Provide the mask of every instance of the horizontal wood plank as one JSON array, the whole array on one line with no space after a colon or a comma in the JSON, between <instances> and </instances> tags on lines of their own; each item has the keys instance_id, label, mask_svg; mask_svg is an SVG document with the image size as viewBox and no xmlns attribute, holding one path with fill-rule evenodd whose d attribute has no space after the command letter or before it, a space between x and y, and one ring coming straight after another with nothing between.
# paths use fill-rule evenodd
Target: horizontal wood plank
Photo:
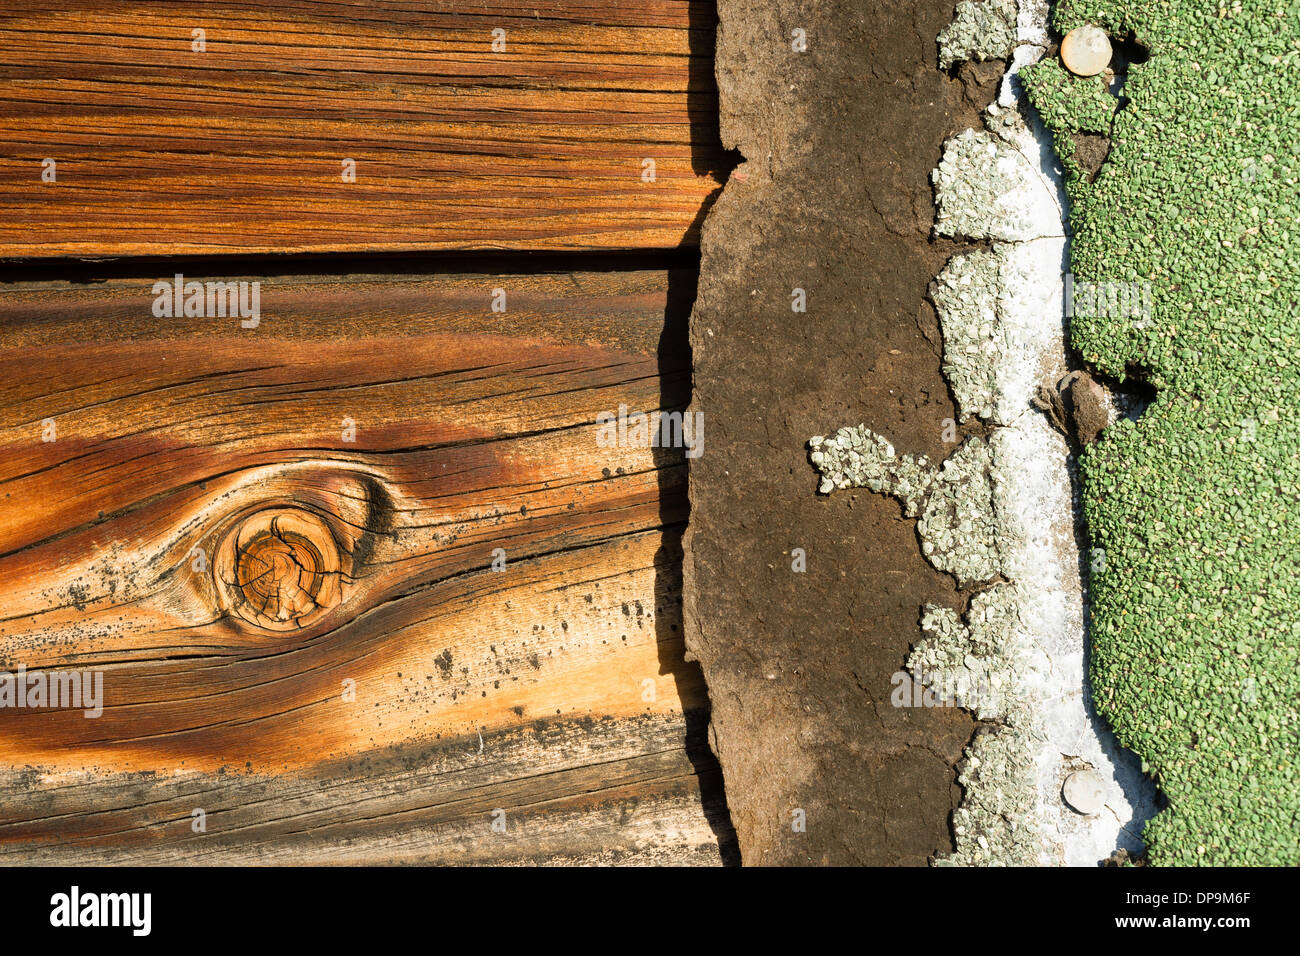
<instances>
[{"instance_id":1,"label":"horizontal wood plank","mask_svg":"<svg viewBox=\"0 0 1300 956\"><path fill-rule=\"evenodd\" d=\"M352 761L333 761L307 772L270 775L236 769L224 774L147 775L126 773L49 777L32 771L0 773L6 799L0 809L0 862L12 864L102 865L255 864L601 864L716 865L722 860L717 834L730 832L715 764L701 773L697 762L709 758L699 738L683 749L680 719L652 715L616 721L544 721L525 728L485 735L482 750L462 744L408 745ZM195 831L196 811L202 811L202 831Z\"/></svg>"},{"instance_id":2,"label":"horizontal wood plank","mask_svg":"<svg viewBox=\"0 0 1300 956\"><path fill-rule=\"evenodd\" d=\"M57 7L20 0L0 9L0 256L110 256L262 252L359 252L464 249L570 250L671 248L695 244L701 211L723 176L712 65L715 12L705 0L543 0L523 6L500 0L211 2L207 0L161 3L72 0ZM504 30L505 51L492 50L496 29ZM192 49L197 29L204 30L204 52ZM653 182L643 178L645 160L654 160ZM344 160L354 163L355 181L346 181Z\"/></svg>"},{"instance_id":3,"label":"horizontal wood plank","mask_svg":"<svg viewBox=\"0 0 1300 956\"><path fill-rule=\"evenodd\" d=\"M674 863L717 859L717 839L704 811L685 724L708 707L698 670L682 660L679 537L685 518L682 450L602 443L595 420L603 411L679 409L688 401L689 363L679 342L694 275L676 271L526 276L292 277L260 280L260 324L244 329L238 317L157 318L153 277L7 285L0 300L0 672L79 671L103 675L102 716L71 707L0 707L0 754L23 798L0 821L0 857L163 860L167 854L321 861L346 844L345 859L597 859L614 846ZM215 816L209 843L170 847L194 835L180 819L196 785ZM485 812L521 814L515 841L483 842ZM316 796L322 781L353 800L333 815ZM272 587L273 603L253 605L252 593L285 578L303 599ZM616 837L642 800L664 811ZM239 577L256 539L268 555L250 580ZM414 791L383 782L399 771Z\"/></svg>"}]
</instances>

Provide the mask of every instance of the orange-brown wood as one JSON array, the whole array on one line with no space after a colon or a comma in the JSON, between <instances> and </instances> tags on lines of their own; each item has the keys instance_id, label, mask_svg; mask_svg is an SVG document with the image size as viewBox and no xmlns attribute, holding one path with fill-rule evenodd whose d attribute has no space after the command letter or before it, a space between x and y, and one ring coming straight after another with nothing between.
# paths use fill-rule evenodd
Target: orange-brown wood
<instances>
[{"instance_id":1,"label":"orange-brown wood","mask_svg":"<svg viewBox=\"0 0 1300 956\"><path fill-rule=\"evenodd\" d=\"M106 256L205 253L516 249L574 250L675 247L694 244L703 208L723 175L712 68L715 10L704 0L542 0L522 6L506 0L187 2L160 3L75 0L54 6L17 0L0 9L0 256Z\"/></svg>"},{"instance_id":2,"label":"orange-brown wood","mask_svg":"<svg viewBox=\"0 0 1300 956\"><path fill-rule=\"evenodd\" d=\"M0 845L45 847L57 859L85 859L107 846L144 860L160 832L187 838L175 814L193 780L233 821L259 786L325 815L311 795L324 779L359 796L400 764L432 818L478 831L480 806L429 767L470 754L489 802L514 794L518 811L547 798L602 820L599 839L566 847L542 822L511 853L587 857L619 842L607 829L610 800L664 799L663 814L637 839L688 859L713 846L686 746L686 714L708 706L697 670L681 659L679 540L684 514L684 464L680 449L604 446L595 423L600 413L680 408L688 398L688 360L677 340L694 289L691 272L260 279L260 324L245 330L237 318L155 318L153 278L9 285L0 300L0 671L76 671L103 675L101 717L73 707L0 707L0 755L22 797L0 824ZM370 832L358 859L449 858L464 841ZM238 858L253 835L292 846L293 814L278 805L219 842ZM357 838L357 815L344 811L316 824ZM627 796L578 799L599 780L620 780ZM50 817L51 792L80 797ZM529 783L555 771L555 790ZM418 796L394 789L393 806ZM170 856L210 852L191 844Z\"/></svg>"}]
</instances>

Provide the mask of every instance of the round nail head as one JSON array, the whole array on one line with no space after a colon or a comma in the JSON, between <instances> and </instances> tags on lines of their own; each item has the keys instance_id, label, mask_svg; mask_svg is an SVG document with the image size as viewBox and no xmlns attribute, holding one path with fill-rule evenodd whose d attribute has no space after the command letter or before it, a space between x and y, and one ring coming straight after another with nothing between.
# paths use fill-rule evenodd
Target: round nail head
<instances>
[{"instance_id":1,"label":"round nail head","mask_svg":"<svg viewBox=\"0 0 1300 956\"><path fill-rule=\"evenodd\" d=\"M1112 48L1106 33L1094 25L1085 25L1070 31L1063 39L1060 50L1062 60L1069 71L1079 76L1088 77L1097 75L1106 69L1112 59Z\"/></svg>"},{"instance_id":2,"label":"round nail head","mask_svg":"<svg viewBox=\"0 0 1300 956\"><path fill-rule=\"evenodd\" d=\"M1082 770L1070 774L1064 781L1062 795L1067 805L1080 814L1090 816L1100 812L1105 802L1104 781L1095 770Z\"/></svg>"}]
</instances>

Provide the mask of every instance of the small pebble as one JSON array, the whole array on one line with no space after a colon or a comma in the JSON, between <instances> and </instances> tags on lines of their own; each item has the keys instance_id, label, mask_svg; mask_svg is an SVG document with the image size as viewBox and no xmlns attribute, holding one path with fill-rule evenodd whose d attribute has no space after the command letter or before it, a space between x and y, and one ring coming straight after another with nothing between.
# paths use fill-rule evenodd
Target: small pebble
<instances>
[{"instance_id":1,"label":"small pebble","mask_svg":"<svg viewBox=\"0 0 1300 956\"><path fill-rule=\"evenodd\" d=\"M1084 770L1072 773L1065 779L1062 791L1062 795L1066 803L1077 812L1083 815L1090 816L1100 812L1105 803L1105 790L1103 778L1094 770Z\"/></svg>"},{"instance_id":2,"label":"small pebble","mask_svg":"<svg viewBox=\"0 0 1300 956\"><path fill-rule=\"evenodd\" d=\"M1087 77L1098 75L1109 65L1112 57L1112 48L1106 33L1096 26L1086 25L1072 30L1064 37L1060 49L1061 59L1068 70L1078 76Z\"/></svg>"}]
</instances>

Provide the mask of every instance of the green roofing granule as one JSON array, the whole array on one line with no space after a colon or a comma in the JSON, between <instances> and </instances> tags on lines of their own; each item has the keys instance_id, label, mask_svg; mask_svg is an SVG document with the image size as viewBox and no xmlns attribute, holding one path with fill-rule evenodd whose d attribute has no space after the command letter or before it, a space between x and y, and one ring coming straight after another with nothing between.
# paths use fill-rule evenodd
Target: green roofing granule
<instances>
[{"instance_id":1,"label":"green roofing granule","mask_svg":"<svg viewBox=\"0 0 1300 956\"><path fill-rule=\"evenodd\" d=\"M1139 420L1116 423L1083 455L1084 507L1091 539L1091 676L1096 707L1151 772L1170 804L1144 829L1152 864L1300 864L1300 182L1300 12L1292 0L1219 4L1184 0L1059 0L1053 22L1060 34L1091 21L1117 39L1132 37L1149 49L1149 61L1133 66L1108 119L1104 85L1070 76L1054 60L1026 70L1026 90L1054 135L1067 175L1072 231L1071 263L1076 283L1149 283L1150 314L1095 306L1072 319L1072 342L1087 362L1120 379L1138 374L1159 391ZM1074 132L1109 132L1111 151L1092 184L1073 161Z\"/></svg>"}]
</instances>

